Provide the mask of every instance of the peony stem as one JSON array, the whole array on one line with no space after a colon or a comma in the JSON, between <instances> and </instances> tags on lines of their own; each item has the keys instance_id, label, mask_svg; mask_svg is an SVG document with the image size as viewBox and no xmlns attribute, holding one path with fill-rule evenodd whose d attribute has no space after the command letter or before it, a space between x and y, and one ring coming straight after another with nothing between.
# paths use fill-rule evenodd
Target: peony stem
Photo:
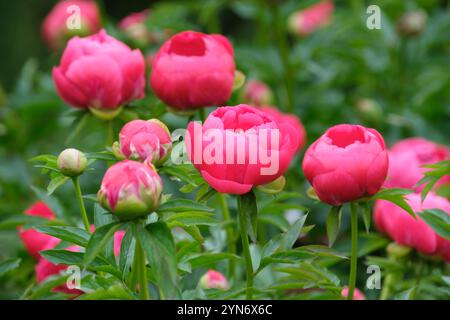
<instances>
[{"instance_id":1,"label":"peony stem","mask_svg":"<svg viewBox=\"0 0 450 320\"><path fill-rule=\"evenodd\" d=\"M111 147L114 142L114 135L113 120L108 120L107 123L107 139L106 143L107 147Z\"/></svg>"},{"instance_id":2,"label":"peony stem","mask_svg":"<svg viewBox=\"0 0 450 320\"><path fill-rule=\"evenodd\" d=\"M353 300L354 292L356 283L357 269L357 255L358 233L358 212L357 203L351 202L350 206L351 208L351 263L350 270L349 283L348 300Z\"/></svg>"},{"instance_id":3,"label":"peony stem","mask_svg":"<svg viewBox=\"0 0 450 320\"><path fill-rule=\"evenodd\" d=\"M150 297L149 294L147 275L146 268L146 262L144 250L137 236L136 237L135 257L134 261L135 265L134 266L138 276L140 296L142 300L149 300Z\"/></svg>"},{"instance_id":4,"label":"peony stem","mask_svg":"<svg viewBox=\"0 0 450 320\"><path fill-rule=\"evenodd\" d=\"M218 194L218 199L225 223L227 223L226 229L227 235L227 239L228 245L227 243L229 253L234 254L236 253L236 248L234 240L233 228L232 228L230 215L227 203L225 194L219 193ZM230 279L234 279L235 273L235 263L234 259L230 259L229 262L229 268L228 270Z\"/></svg>"},{"instance_id":5,"label":"peony stem","mask_svg":"<svg viewBox=\"0 0 450 320\"><path fill-rule=\"evenodd\" d=\"M249 242L247 232L247 219L246 214L242 207L242 196L238 195L238 211L240 227L240 231L246 267L246 276L247 280L246 297L247 300L251 300L253 293L253 269L252 258L251 258Z\"/></svg>"},{"instance_id":6,"label":"peony stem","mask_svg":"<svg viewBox=\"0 0 450 320\"><path fill-rule=\"evenodd\" d=\"M79 182L78 176L72 178L73 183L75 190L76 196L78 200L80 208L81 215L83 222L85 228L88 233L90 233L90 226L85 207L83 197L82 199L82 194Z\"/></svg>"},{"instance_id":7,"label":"peony stem","mask_svg":"<svg viewBox=\"0 0 450 320\"><path fill-rule=\"evenodd\" d=\"M199 111L200 121L201 119L202 123L204 123L206 118L205 108L200 108Z\"/></svg>"}]
</instances>

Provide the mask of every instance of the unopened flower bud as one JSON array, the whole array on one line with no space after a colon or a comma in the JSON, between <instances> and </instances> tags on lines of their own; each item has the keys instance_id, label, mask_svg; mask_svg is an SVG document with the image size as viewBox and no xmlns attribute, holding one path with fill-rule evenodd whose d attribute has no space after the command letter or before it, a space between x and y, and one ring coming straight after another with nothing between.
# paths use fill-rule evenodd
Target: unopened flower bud
<instances>
[{"instance_id":1,"label":"unopened flower bud","mask_svg":"<svg viewBox=\"0 0 450 320\"><path fill-rule=\"evenodd\" d=\"M127 123L122 129L119 134L119 143L115 143L113 146L113 151L119 159L122 158L126 158L143 162L148 162L158 166L165 162L169 156L172 148L172 142L169 131L166 125L157 119L152 119L147 121L141 120L134 120Z\"/></svg>"},{"instance_id":2,"label":"unopened flower bud","mask_svg":"<svg viewBox=\"0 0 450 320\"><path fill-rule=\"evenodd\" d=\"M426 23L427 17L426 13L422 10L416 10L404 14L400 19L397 24L397 31L400 35L409 36L417 36L422 33L425 27Z\"/></svg>"},{"instance_id":3,"label":"unopened flower bud","mask_svg":"<svg viewBox=\"0 0 450 320\"><path fill-rule=\"evenodd\" d=\"M271 105L273 98L273 94L270 88L264 83L260 81L256 80L250 80L245 84L242 94L242 98L243 102L251 105L260 106L264 106Z\"/></svg>"},{"instance_id":4,"label":"unopened flower bud","mask_svg":"<svg viewBox=\"0 0 450 320\"><path fill-rule=\"evenodd\" d=\"M61 152L57 160L57 166L62 174L69 177L73 177L81 175L85 170L87 166L87 159L85 155L80 151L76 149L72 148L68 148Z\"/></svg>"},{"instance_id":5,"label":"unopened flower bud","mask_svg":"<svg viewBox=\"0 0 450 320\"><path fill-rule=\"evenodd\" d=\"M219 272L214 270L210 270L202 276L199 282L199 284L200 288L205 289L218 289L227 290L228 288L228 282L226 278Z\"/></svg>"},{"instance_id":6,"label":"unopened flower bud","mask_svg":"<svg viewBox=\"0 0 450 320\"><path fill-rule=\"evenodd\" d=\"M108 169L103 178L100 189L97 195L98 201L105 209L118 216L120 220L125 221L142 218L144 218L158 207L160 202L163 185L162 180L153 168L144 164L135 161L125 160L115 164Z\"/></svg>"}]
</instances>

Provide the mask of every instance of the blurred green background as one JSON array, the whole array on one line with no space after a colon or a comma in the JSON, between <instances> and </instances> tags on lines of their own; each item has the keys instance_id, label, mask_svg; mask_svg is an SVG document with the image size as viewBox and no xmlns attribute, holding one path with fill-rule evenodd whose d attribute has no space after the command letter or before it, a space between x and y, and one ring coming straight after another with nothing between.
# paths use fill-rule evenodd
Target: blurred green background
<instances>
[{"instance_id":1,"label":"blurred green background","mask_svg":"<svg viewBox=\"0 0 450 320\"><path fill-rule=\"evenodd\" d=\"M116 22L130 13L152 7L154 19L149 18L148 27L152 30L163 30L168 27L176 31L191 29L212 33L224 33L234 44L237 68L245 73L248 79L258 79L268 84L274 92L276 105L282 110L292 112L300 117L308 132L308 145L327 128L338 123L357 123L375 128L381 132L389 144L405 137L420 136L449 146L450 139L450 2L444 0L378 1L334 1L336 6L331 25L303 38L298 38L288 33L287 24L289 15L316 2L311 0L305 1L260 0L140 1L103 1L108 32L117 36ZM66 146L80 147L83 151L100 151L103 147L105 124L93 119L81 130L75 132L74 116L56 94L51 77L50 68L59 63L59 55L46 48L40 34L42 20L56 2L48 0L0 1L0 219L19 214L37 198L30 185L45 188L49 180L26 160L36 155L48 153L57 154ZM18 255L26 261L14 275L0 280L0 298L18 298L27 285L34 264L27 256L14 230L3 229L0 233L0 260ZM427 18L425 26L418 36L406 36L396 32L396 25L403 13L423 9ZM298 155L287 176L288 189L303 193L307 185L300 169L302 155ZM162 113L160 105L148 89L147 98L135 105L142 116L158 116ZM382 30L369 30L366 26L366 7L371 4L379 5L381 11ZM319 224L315 231L319 238L323 233L323 222L327 207L310 203L305 198L305 205L312 207L315 213L309 222ZM102 170L97 170L82 180L84 192L90 194L97 192ZM66 186L57 191L56 196L69 213L78 209L72 207L72 188ZM162 118L173 129L185 126L185 119L165 113ZM239 93L235 93L230 101L230 105L239 103ZM144 51L155 51L160 44L156 43ZM125 118L115 124L117 133ZM73 133L72 140L66 140Z\"/></svg>"}]
</instances>

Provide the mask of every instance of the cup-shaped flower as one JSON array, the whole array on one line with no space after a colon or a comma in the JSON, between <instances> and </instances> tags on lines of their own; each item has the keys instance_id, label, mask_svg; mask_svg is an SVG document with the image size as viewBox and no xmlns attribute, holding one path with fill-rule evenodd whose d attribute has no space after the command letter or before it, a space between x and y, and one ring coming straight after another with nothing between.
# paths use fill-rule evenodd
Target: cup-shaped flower
<instances>
[{"instance_id":1,"label":"cup-shaped flower","mask_svg":"<svg viewBox=\"0 0 450 320\"><path fill-rule=\"evenodd\" d=\"M289 17L288 24L289 30L294 34L301 36L306 36L310 34L316 30L329 24L331 20L334 9L334 3L330 0L324 0L305 9L295 12Z\"/></svg>"},{"instance_id":2,"label":"cup-shaped flower","mask_svg":"<svg viewBox=\"0 0 450 320\"><path fill-rule=\"evenodd\" d=\"M216 34L207 35L203 33L191 31L185 31L175 35L165 42L159 50L152 62L151 80L151 86L156 95L168 105L175 109L182 110L193 109L208 106L219 106L224 104L231 95L234 79L235 69L233 48L230 43L224 36Z\"/></svg>"},{"instance_id":3,"label":"cup-shaped flower","mask_svg":"<svg viewBox=\"0 0 450 320\"><path fill-rule=\"evenodd\" d=\"M103 178L97 197L100 204L123 221L145 218L148 214L154 211L159 205L163 186L162 180L153 168L136 161L126 160L113 164L106 172Z\"/></svg>"},{"instance_id":4,"label":"cup-shaped flower","mask_svg":"<svg viewBox=\"0 0 450 320\"><path fill-rule=\"evenodd\" d=\"M80 151L73 148L69 148L62 151L58 157L57 164L58 168L63 175L70 177L74 177L82 174L85 170L87 166L87 159L85 155Z\"/></svg>"},{"instance_id":5,"label":"cup-shaped flower","mask_svg":"<svg viewBox=\"0 0 450 320\"><path fill-rule=\"evenodd\" d=\"M193 164L203 177L213 188L222 193L239 194L247 193L255 186L266 184L282 176L287 169L296 151L299 138L298 133L291 127L280 128L275 120L268 114L255 108L243 104L233 107L221 107L210 113L203 126L197 122L190 122L185 139L188 156Z\"/></svg>"},{"instance_id":6,"label":"cup-shaped flower","mask_svg":"<svg viewBox=\"0 0 450 320\"><path fill-rule=\"evenodd\" d=\"M296 115L292 114L288 114L281 112L278 108L270 106L264 106L259 109L271 115L275 120L278 124L279 128L283 130L290 130L294 129L298 138L298 143L296 151L299 151L305 146L306 142L306 132L302 123L300 119Z\"/></svg>"},{"instance_id":7,"label":"cup-shaped flower","mask_svg":"<svg viewBox=\"0 0 450 320\"><path fill-rule=\"evenodd\" d=\"M422 138L416 137L402 140L393 145L389 150L389 168L385 186L391 188L395 187L402 188L413 188L418 191L423 189L423 185L416 185L423 177L424 172L430 169L422 167L425 165L435 163L450 158L450 149L446 147ZM450 177L448 176L439 180L435 186L450 183Z\"/></svg>"},{"instance_id":8,"label":"cup-shaped flower","mask_svg":"<svg viewBox=\"0 0 450 320\"><path fill-rule=\"evenodd\" d=\"M58 241L58 239L46 234L41 233L33 229L23 229L23 227L18 227L19 236L29 254L36 259L39 260L40 256L39 252L46 249L50 241ZM51 220L55 219L55 215L49 207L43 202L39 201L30 206L25 212L26 215L40 217L46 219Z\"/></svg>"},{"instance_id":9,"label":"cup-shaped flower","mask_svg":"<svg viewBox=\"0 0 450 320\"><path fill-rule=\"evenodd\" d=\"M67 104L77 108L90 108L92 112L105 118L112 117L117 114L120 107L126 103L144 97L145 81L145 62L142 53L138 50L132 50L123 43L108 35L102 30L97 34L84 38L75 37L70 40L62 56L60 66L53 68L53 79L59 95Z\"/></svg>"},{"instance_id":10,"label":"cup-shaped flower","mask_svg":"<svg viewBox=\"0 0 450 320\"><path fill-rule=\"evenodd\" d=\"M114 145L115 152L122 157L143 162L146 161L158 166L165 162L170 154L172 147L172 142L169 131L166 125L157 119L151 119L149 120L133 120L127 123L121 130L119 134L119 142Z\"/></svg>"},{"instance_id":11,"label":"cup-shaped flower","mask_svg":"<svg viewBox=\"0 0 450 320\"><path fill-rule=\"evenodd\" d=\"M260 81L256 80L249 80L245 85L242 91L242 101L247 104L256 106L271 105L273 98L273 94L270 88L264 83Z\"/></svg>"},{"instance_id":12,"label":"cup-shaped flower","mask_svg":"<svg viewBox=\"0 0 450 320\"><path fill-rule=\"evenodd\" d=\"M101 27L101 20L99 11L95 1L85 0L62 0L64 1L59 1L45 18L42 25L42 35L48 46L55 50L63 48L67 40L74 36L86 36L98 32Z\"/></svg>"},{"instance_id":13,"label":"cup-shaped flower","mask_svg":"<svg viewBox=\"0 0 450 320\"><path fill-rule=\"evenodd\" d=\"M340 205L367 196L375 194L384 183L388 168L388 157L383 138L377 130L357 125L342 124L330 128L306 150L303 162L303 170L306 177L311 184L320 200L331 205Z\"/></svg>"},{"instance_id":14,"label":"cup-shaped flower","mask_svg":"<svg viewBox=\"0 0 450 320\"><path fill-rule=\"evenodd\" d=\"M377 200L374 209L374 219L375 225L379 231L386 234L399 245L411 247L424 254L429 255L436 255L441 257L450 262L450 242L439 235L416 214L416 219L399 207L392 203L384 200ZM450 202L446 199L436 195L431 191L422 203L420 194L414 193L406 196L408 203L415 213L421 212L427 209L440 209L450 214Z\"/></svg>"},{"instance_id":15,"label":"cup-shaped flower","mask_svg":"<svg viewBox=\"0 0 450 320\"><path fill-rule=\"evenodd\" d=\"M199 284L200 288L205 289L219 289L226 290L229 288L227 279L223 275L223 274L217 271L213 270L208 270L201 278L199 282Z\"/></svg>"}]
</instances>

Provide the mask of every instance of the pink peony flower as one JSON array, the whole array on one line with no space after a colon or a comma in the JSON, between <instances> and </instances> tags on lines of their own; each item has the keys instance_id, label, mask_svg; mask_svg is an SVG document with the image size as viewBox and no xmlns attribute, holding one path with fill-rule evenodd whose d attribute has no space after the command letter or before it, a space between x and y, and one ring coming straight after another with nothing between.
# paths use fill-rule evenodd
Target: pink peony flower
<instances>
[{"instance_id":1,"label":"pink peony flower","mask_svg":"<svg viewBox=\"0 0 450 320\"><path fill-rule=\"evenodd\" d=\"M97 196L99 203L106 209L115 214L122 220L130 220L140 218L146 216L157 208L160 201L163 185L162 180L153 168L138 162L129 160L125 160L112 165L106 172L103 178L100 189Z\"/></svg>"},{"instance_id":2,"label":"pink peony flower","mask_svg":"<svg viewBox=\"0 0 450 320\"><path fill-rule=\"evenodd\" d=\"M424 187L423 185L417 186L415 185L423 178L423 174L429 169L423 167L423 165L435 163L450 158L450 149L446 147L424 139L416 137L402 140L393 145L389 152L389 168L388 175L385 186L389 188L397 187L414 189L420 191ZM450 177L447 176L438 181L437 185L450 183Z\"/></svg>"},{"instance_id":3,"label":"pink peony flower","mask_svg":"<svg viewBox=\"0 0 450 320\"><path fill-rule=\"evenodd\" d=\"M115 111L125 104L133 100L142 98L144 94L145 82L145 62L142 53L138 50L132 50L123 43L107 35L103 29L97 34L84 38L76 37L70 40L62 56L60 66L53 68L53 79L59 95L65 102L74 107L81 108L89 108L94 112L110 112Z\"/></svg>"},{"instance_id":4,"label":"pink peony flower","mask_svg":"<svg viewBox=\"0 0 450 320\"><path fill-rule=\"evenodd\" d=\"M204 274L201 278L199 282L200 287L204 289L217 289L228 290L229 287L227 279L219 272L214 270L208 270L208 272Z\"/></svg>"},{"instance_id":5,"label":"pink peony flower","mask_svg":"<svg viewBox=\"0 0 450 320\"><path fill-rule=\"evenodd\" d=\"M168 157L172 148L172 142L169 131L165 124L156 119L146 120L134 120L127 123L121 130L119 134L119 143L115 145L119 154L126 158L141 161L147 160L151 163L158 165L162 164Z\"/></svg>"},{"instance_id":6,"label":"pink peony flower","mask_svg":"<svg viewBox=\"0 0 450 320\"><path fill-rule=\"evenodd\" d=\"M307 149L303 162L303 170L306 177L311 184L321 201L333 205L340 205L367 196L375 194L383 184L388 170L388 157L383 137L376 130L357 125L342 124L330 128Z\"/></svg>"},{"instance_id":7,"label":"pink peony flower","mask_svg":"<svg viewBox=\"0 0 450 320\"><path fill-rule=\"evenodd\" d=\"M67 40L76 35L81 36L86 36L98 32L101 28L101 22L99 10L95 1L83 0L65 0L57 3L53 8L50 13L46 16L42 25L42 35L44 39L51 48L55 50L64 47ZM72 28L71 23L72 19L75 23L76 14L79 14L81 24L79 28Z\"/></svg>"},{"instance_id":8,"label":"pink peony flower","mask_svg":"<svg viewBox=\"0 0 450 320\"><path fill-rule=\"evenodd\" d=\"M357 288L355 288L353 295L353 300L366 300L366 298L364 294ZM342 290L341 293L341 295L345 298L347 298L348 297L349 289L346 285Z\"/></svg>"},{"instance_id":9,"label":"pink peony flower","mask_svg":"<svg viewBox=\"0 0 450 320\"><path fill-rule=\"evenodd\" d=\"M39 284L48 278L48 277L60 274L69 267L66 265L58 264L58 265L51 262L44 258L41 258L37 265L36 264L35 269L36 279ZM62 292L68 294L73 294L78 295L83 294L83 291L76 289L70 289L66 284L55 287L53 290L55 292ZM60 242L56 241L50 241L45 249L46 250L52 249ZM77 246L72 246L64 250L75 252L79 251L80 248Z\"/></svg>"},{"instance_id":10,"label":"pink peony flower","mask_svg":"<svg viewBox=\"0 0 450 320\"><path fill-rule=\"evenodd\" d=\"M46 234L44 234L32 229L25 230L21 227L18 227L19 236L29 254L37 260L41 259L39 252L46 249L49 242L54 241L60 241L58 239ZM55 219L55 216L51 209L42 201L39 201L35 203L25 211L25 215L40 217L51 220Z\"/></svg>"},{"instance_id":11,"label":"pink peony flower","mask_svg":"<svg viewBox=\"0 0 450 320\"><path fill-rule=\"evenodd\" d=\"M217 109L208 116L203 126L197 122L190 122L185 141L189 158L193 164L203 177L213 188L222 193L243 194L250 191L252 187L269 183L283 175L287 169L297 149L299 139L298 132L292 127L279 128L278 123L268 114L255 108L243 104L233 107L222 107Z\"/></svg>"},{"instance_id":12,"label":"pink peony flower","mask_svg":"<svg viewBox=\"0 0 450 320\"><path fill-rule=\"evenodd\" d=\"M260 81L256 80L249 80L245 85L243 89L242 95L242 99L244 103L257 106L270 105L273 99L273 95L271 89L264 83Z\"/></svg>"},{"instance_id":13,"label":"pink peony flower","mask_svg":"<svg viewBox=\"0 0 450 320\"><path fill-rule=\"evenodd\" d=\"M229 41L222 35L209 35L192 31L186 31L176 34L164 43L153 60L151 75L151 86L156 95L169 106L179 110L193 109L208 106L219 106L225 103L231 95L234 79L235 67L233 55L233 49Z\"/></svg>"},{"instance_id":14,"label":"pink peony flower","mask_svg":"<svg viewBox=\"0 0 450 320\"><path fill-rule=\"evenodd\" d=\"M310 34L319 28L326 26L330 23L334 9L334 5L332 1L326 0L320 2L305 9L294 13L289 17L289 29L295 34L302 36L306 36Z\"/></svg>"},{"instance_id":15,"label":"pink peony flower","mask_svg":"<svg viewBox=\"0 0 450 320\"><path fill-rule=\"evenodd\" d=\"M402 209L389 201L377 200L374 209L374 221L376 226L379 231L386 234L400 245L412 247L424 254L441 256L446 260L450 262L450 242L439 235L417 215L415 219ZM450 214L450 202L446 199L430 192L422 204L420 193L416 193L407 195L407 201L415 213L428 209L440 209Z\"/></svg>"},{"instance_id":16,"label":"pink peony flower","mask_svg":"<svg viewBox=\"0 0 450 320\"><path fill-rule=\"evenodd\" d=\"M296 131L298 138L299 136L298 143L296 150L298 151L304 147L306 143L306 132L300 119L296 115L292 114L285 114L280 111L275 107L268 106L264 106L259 109L265 112L272 116L278 124L278 125L281 130L292 130L292 127Z\"/></svg>"}]
</instances>

